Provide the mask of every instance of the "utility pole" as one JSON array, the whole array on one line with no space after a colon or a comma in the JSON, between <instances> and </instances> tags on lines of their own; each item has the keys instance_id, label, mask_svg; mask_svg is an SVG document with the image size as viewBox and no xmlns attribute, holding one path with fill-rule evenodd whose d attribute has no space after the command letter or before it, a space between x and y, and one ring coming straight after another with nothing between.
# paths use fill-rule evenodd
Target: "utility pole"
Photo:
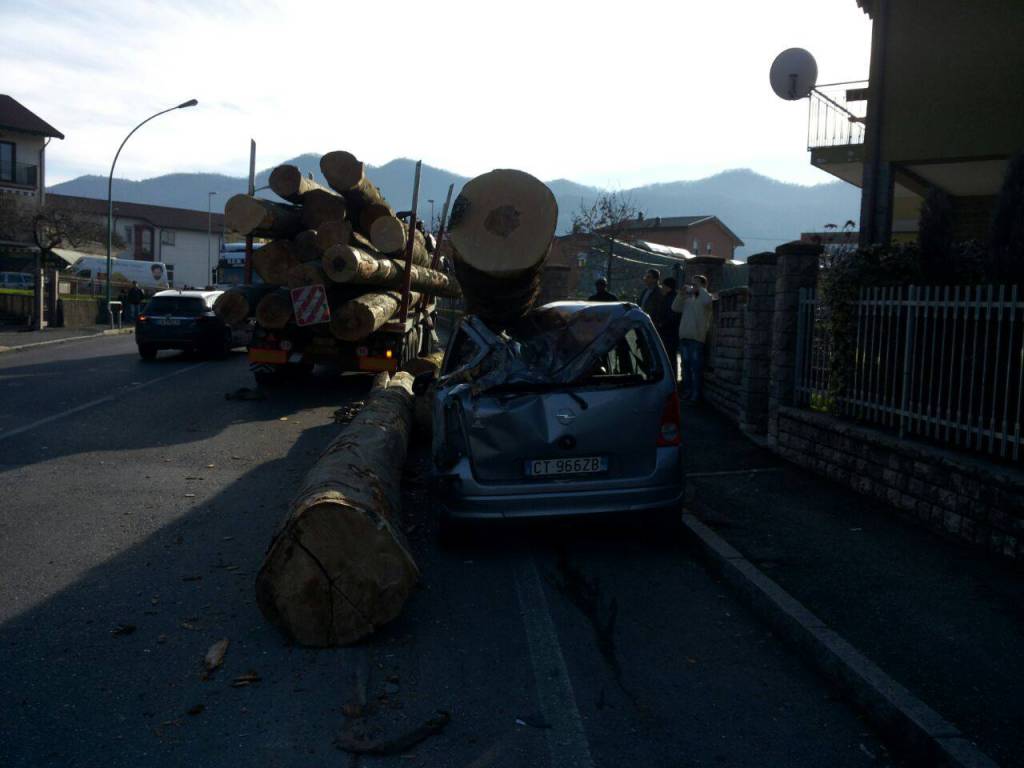
<instances>
[{"instance_id":1,"label":"utility pole","mask_svg":"<svg viewBox=\"0 0 1024 768\"><path fill-rule=\"evenodd\" d=\"M206 285L213 285L211 261L212 220L212 197L218 193L215 192L208 192L208 234L207 243L208 247L207 268L207 280Z\"/></svg>"}]
</instances>

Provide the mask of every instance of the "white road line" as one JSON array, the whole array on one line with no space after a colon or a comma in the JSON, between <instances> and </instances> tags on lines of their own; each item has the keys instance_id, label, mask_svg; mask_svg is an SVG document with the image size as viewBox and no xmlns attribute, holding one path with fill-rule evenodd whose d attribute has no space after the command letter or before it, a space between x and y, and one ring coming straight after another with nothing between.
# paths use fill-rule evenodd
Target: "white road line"
<instances>
[{"instance_id":1,"label":"white road line","mask_svg":"<svg viewBox=\"0 0 1024 768\"><path fill-rule=\"evenodd\" d=\"M205 364L201 362L175 371L164 376L144 382L127 386L118 393L99 398L17 428L0 434L0 441L22 434L49 423L65 418L74 414L105 403L117 401L121 397L174 377Z\"/></svg>"},{"instance_id":2,"label":"white road line","mask_svg":"<svg viewBox=\"0 0 1024 768\"><path fill-rule=\"evenodd\" d=\"M690 478L718 477L723 476L732 476L782 471L785 467L769 467L767 468L756 468L709 472L687 472L685 477Z\"/></svg>"},{"instance_id":3,"label":"white road line","mask_svg":"<svg viewBox=\"0 0 1024 768\"><path fill-rule=\"evenodd\" d=\"M517 594L524 622L539 701L544 718L552 728L545 730L552 768L593 768L593 762L581 717L577 707L571 682L538 573L533 560L528 558L515 565L515 578Z\"/></svg>"}]
</instances>

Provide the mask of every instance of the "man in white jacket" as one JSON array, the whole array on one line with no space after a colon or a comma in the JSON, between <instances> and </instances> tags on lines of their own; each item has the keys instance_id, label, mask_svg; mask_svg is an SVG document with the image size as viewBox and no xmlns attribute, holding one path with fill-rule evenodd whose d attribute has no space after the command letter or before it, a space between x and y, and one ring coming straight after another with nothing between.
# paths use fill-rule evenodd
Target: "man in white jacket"
<instances>
[{"instance_id":1,"label":"man in white jacket","mask_svg":"<svg viewBox=\"0 0 1024 768\"><path fill-rule=\"evenodd\" d=\"M698 274L694 279L694 284L684 286L678 290L672 304L672 311L681 313L679 328L679 345L683 366L683 397L697 403L701 399L703 362L705 342L712 318L713 300L707 289L707 278Z\"/></svg>"}]
</instances>

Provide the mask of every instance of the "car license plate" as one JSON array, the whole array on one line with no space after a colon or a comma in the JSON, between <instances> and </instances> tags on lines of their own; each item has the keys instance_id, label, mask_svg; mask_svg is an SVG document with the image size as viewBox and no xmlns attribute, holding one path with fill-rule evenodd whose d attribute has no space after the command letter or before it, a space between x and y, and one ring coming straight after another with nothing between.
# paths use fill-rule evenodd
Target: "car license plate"
<instances>
[{"instance_id":1,"label":"car license plate","mask_svg":"<svg viewBox=\"0 0 1024 768\"><path fill-rule=\"evenodd\" d=\"M604 472L608 469L608 457L575 457L554 459L530 460L526 461L526 474L533 477L538 476L585 474Z\"/></svg>"},{"instance_id":2,"label":"car license plate","mask_svg":"<svg viewBox=\"0 0 1024 768\"><path fill-rule=\"evenodd\" d=\"M178 326L181 324L181 320L174 318L159 318L155 320L158 325L167 326Z\"/></svg>"}]
</instances>

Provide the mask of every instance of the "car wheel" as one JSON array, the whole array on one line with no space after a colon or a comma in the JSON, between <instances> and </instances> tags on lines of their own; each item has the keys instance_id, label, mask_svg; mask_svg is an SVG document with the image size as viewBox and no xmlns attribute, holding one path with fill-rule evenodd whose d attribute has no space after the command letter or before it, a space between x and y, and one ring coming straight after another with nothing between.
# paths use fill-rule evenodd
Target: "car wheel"
<instances>
[{"instance_id":1,"label":"car wheel","mask_svg":"<svg viewBox=\"0 0 1024 768\"><path fill-rule=\"evenodd\" d=\"M140 357L144 360L149 361L154 360L157 356L158 349L154 345L148 344L138 344L138 350Z\"/></svg>"}]
</instances>

